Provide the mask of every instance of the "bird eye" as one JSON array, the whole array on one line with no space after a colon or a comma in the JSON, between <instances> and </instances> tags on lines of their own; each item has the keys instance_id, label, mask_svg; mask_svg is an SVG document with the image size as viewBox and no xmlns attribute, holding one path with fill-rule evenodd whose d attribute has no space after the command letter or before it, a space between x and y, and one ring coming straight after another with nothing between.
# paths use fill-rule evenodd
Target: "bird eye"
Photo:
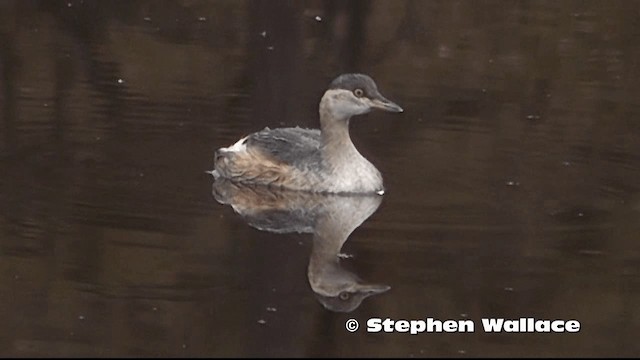
<instances>
[{"instance_id":1,"label":"bird eye","mask_svg":"<svg viewBox=\"0 0 640 360\"><path fill-rule=\"evenodd\" d=\"M350 296L350 293L349 293L345 291L344 291L339 294L339 298L342 300L348 300Z\"/></svg>"},{"instance_id":2,"label":"bird eye","mask_svg":"<svg viewBox=\"0 0 640 360\"><path fill-rule=\"evenodd\" d=\"M364 91L362 89L358 88L353 91L355 96L358 97L362 97L364 95Z\"/></svg>"}]
</instances>

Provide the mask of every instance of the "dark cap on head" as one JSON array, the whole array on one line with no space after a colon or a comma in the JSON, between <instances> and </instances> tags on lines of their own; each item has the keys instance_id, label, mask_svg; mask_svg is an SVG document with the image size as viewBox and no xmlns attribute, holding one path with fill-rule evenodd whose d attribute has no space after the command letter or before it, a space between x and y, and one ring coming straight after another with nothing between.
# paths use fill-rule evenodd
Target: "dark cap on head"
<instances>
[{"instance_id":1,"label":"dark cap on head","mask_svg":"<svg viewBox=\"0 0 640 360\"><path fill-rule=\"evenodd\" d=\"M328 89L342 89L352 91L356 89L362 89L367 96L370 97L373 95L378 93L377 86L372 78L367 75L363 74L358 74L355 73L351 74L344 74L339 76L332 81Z\"/></svg>"},{"instance_id":2,"label":"dark cap on head","mask_svg":"<svg viewBox=\"0 0 640 360\"><path fill-rule=\"evenodd\" d=\"M329 90L333 90L340 89L354 92L357 89L362 90L362 95L357 96L363 96L374 101L373 106L374 107L387 111L396 112L400 112L404 111L401 107L387 99L378 91L377 86L373 79L367 75L356 73L350 73L341 75L334 79L329 86Z\"/></svg>"}]
</instances>

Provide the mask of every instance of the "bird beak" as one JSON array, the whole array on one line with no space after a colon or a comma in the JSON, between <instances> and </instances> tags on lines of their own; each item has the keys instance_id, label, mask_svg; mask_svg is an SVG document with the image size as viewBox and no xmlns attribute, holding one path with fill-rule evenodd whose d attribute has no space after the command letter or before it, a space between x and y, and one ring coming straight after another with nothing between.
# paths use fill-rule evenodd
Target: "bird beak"
<instances>
[{"instance_id":1,"label":"bird beak","mask_svg":"<svg viewBox=\"0 0 640 360\"><path fill-rule=\"evenodd\" d=\"M400 113L404 110L398 105L382 96L383 95L380 95L375 98L371 100L371 107L379 109L390 112Z\"/></svg>"},{"instance_id":2,"label":"bird beak","mask_svg":"<svg viewBox=\"0 0 640 360\"><path fill-rule=\"evenodd\" d=\"M357 284L356 288L358 292L365 293L369 296L371 295L383 293L389 290L391 287L387 285L379 284Z\"/></svg>"}]
</instances>

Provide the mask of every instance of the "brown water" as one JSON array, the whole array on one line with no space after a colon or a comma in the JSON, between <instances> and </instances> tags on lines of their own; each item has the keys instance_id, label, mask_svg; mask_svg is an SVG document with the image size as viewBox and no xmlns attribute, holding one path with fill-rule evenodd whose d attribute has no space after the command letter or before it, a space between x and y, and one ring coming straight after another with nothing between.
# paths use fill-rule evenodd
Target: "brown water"
<instances>
[{"instance_id":1,"label":"brown water","mask_svg":"<svg viewBox=\"0 0 640 360\"><path fill-rule=\"evenodd\" d=\"M142 1L107 2L69 1L0 1L0 287L0 355L5 356L516 356L640 356L640 245L640 1L297 1ZM404 114L371 113L352 121L352 135L358 149L382 171L387 189L382 201L309 199L231 191L237 209L219 203L210 175L214 150L266 126L317 126L317 103L330 79L347 71L365 72L376 80L383 94L406 109ZM475 333L367 333L366 320L373 317L399 319L474 320ZM579 333L484 333L481 318L577 319L582 327ZM326 295L334 275L379 284L381 292L347 306ZM322 219L326 231L342 220L355 229L348 239L318 230ZM361 322L357 333L346 332L345 323L350 317Z\"/></svg>"}]
</instances>

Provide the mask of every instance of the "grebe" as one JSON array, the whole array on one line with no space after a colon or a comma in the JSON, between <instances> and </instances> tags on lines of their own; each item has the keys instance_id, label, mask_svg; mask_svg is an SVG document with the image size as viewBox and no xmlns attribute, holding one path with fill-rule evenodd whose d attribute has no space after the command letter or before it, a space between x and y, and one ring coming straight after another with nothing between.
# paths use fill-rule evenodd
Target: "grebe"
<instances>
[{"instance_id":1,"label":"grebe","mask_svg":"<svg viewBox=\"0 0 640 360\"><path fill-rule=\"evenodd\" d=\"M398 113L404 111L401 107L381 95L373 79L363 74L343 74L333 80L321 99L319 106L320 129L287 128L265 129L242 138L232 146L219 149L215 155L215 169L211 172L215 178L222 177L235 182L272 186L285 189L325 193L375 193L382 194L384 190L381 173L357 151L349 135L349 122L352 116L363 114L375 109Z\"/></svg>"}]
</instances>

